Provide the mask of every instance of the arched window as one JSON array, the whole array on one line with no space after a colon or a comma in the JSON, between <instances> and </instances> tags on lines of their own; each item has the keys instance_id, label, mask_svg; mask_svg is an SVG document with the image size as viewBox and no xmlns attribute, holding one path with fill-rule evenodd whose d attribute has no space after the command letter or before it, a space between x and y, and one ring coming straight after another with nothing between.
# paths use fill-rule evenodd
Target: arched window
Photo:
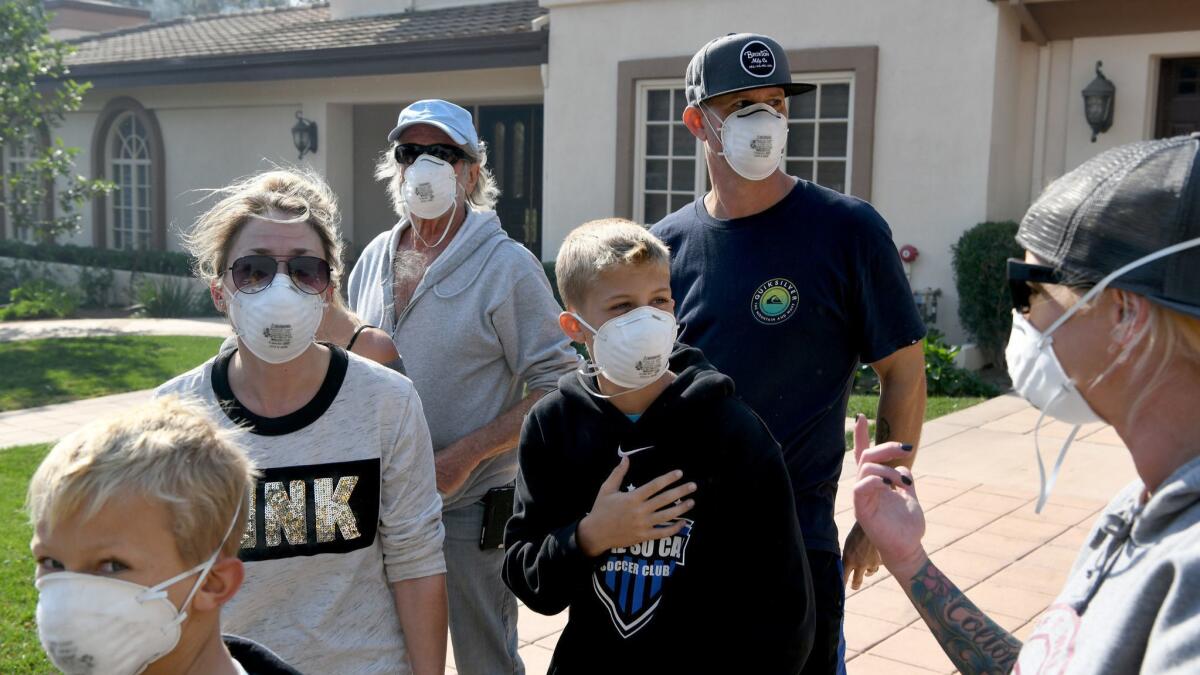
<instances>
[{"instance_id":1,"label":"arched window","mask_svg":"<svg viewBox=\"0 0 1200 675\"><path fill-rule=\"evenodd\" d=\"M95 246L116 249L165 249L165 196L162 137L155 116L131 98L119 98L109 103L99 119L93 144L93 166L95 174L113 182L116 188L106 199L97 199L93 212Z\"/></svg>"},{"instance_id":2,"label":"arched window","mask_svg":"<svg viewBox=\"0 0 1200 675\"><path fill-rule=\"evenodd\" d=\"M109 246L116 249L150 249L151 232L150 175L152 164L149 148L148 133L144 125L134 113L123 113L112 126L110 133L108 165L109 171L108 176L116 185L116 189L109 201Z\"/></svg>"}]
</instances>

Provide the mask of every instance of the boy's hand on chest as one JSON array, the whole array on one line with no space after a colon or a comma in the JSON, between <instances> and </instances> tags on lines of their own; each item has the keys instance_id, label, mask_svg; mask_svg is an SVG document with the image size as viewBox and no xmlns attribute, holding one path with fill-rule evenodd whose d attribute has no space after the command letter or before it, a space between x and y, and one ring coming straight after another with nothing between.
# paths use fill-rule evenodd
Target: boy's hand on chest
<instances>
[{"instance_id":1,"label":"boy's hand on chest","mask_svg":"<svg viewBox=\"0 0 1200 675\"><path fill-rule=\"evenodd\" d=\"M622 456L617 465L599 489L590 513L581 520L577 532L579 545L587 556L596 557L609 550L674 536L686 525L677 519L695 505L691 496L698 486L693 482L682 483L683 472L678 470L670 471L654 478L639 487L628 476L630 456Z\"/></svg>"}]
</instances>

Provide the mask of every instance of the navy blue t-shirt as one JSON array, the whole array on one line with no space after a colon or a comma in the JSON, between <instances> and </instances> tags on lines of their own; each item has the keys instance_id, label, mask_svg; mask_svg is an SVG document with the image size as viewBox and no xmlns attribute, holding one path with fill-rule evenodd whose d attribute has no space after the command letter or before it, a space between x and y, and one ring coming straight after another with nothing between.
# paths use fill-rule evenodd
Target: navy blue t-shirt
<instances>
[{"instance_id":1,"label":"navy blue t-shirt","mask_svg":"<svg viewBox=\"0 0 1200 675\"><path fill-rule=\"evenodd\" d=\"M720 371L732 377L741 397L758 413L781 444L795 494L799 518L807 548L841 553L834 517L834 501L845 450L844 421L853 375L858 364L875 362L922 339L926 335L887 224L869 204L801 179L784 199L761 213L739 219L719 220L709 215L701 198L666 217L651 229L672 249L671 281L682 342L699 348Z\"/></svg>"}]
</instances>

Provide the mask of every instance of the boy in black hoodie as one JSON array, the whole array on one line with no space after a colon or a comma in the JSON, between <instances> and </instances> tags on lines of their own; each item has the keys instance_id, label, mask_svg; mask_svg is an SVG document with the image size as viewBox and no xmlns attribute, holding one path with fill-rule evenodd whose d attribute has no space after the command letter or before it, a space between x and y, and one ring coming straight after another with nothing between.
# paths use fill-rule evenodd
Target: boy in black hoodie
<instances>
[{"instance_id":1,"label":"boy in black hoodie","mask_svg":"<svg viewBox=\"0 0 1200 675\"><path fill-rule=\"evenodd\" d=\"M519 449L520 468L515 513L506 528L504 581L532 610L549 615L570 607L570 618L555 651L550 672L726 672L795 673L801 670L811 645L813 627L810 577L788 477L779 446L758 417L734 395L733 381L716 371L698 350L682 345L672 354L676 332L669 278L669 253L662 241L631 221L609 219L585 224L568 235L555 261L559 289L566 308L559 325L572 340L585 344L592 359L587 369L562 377L558 389L537 402L524 423Z\"/></svg>"}]
</instances>

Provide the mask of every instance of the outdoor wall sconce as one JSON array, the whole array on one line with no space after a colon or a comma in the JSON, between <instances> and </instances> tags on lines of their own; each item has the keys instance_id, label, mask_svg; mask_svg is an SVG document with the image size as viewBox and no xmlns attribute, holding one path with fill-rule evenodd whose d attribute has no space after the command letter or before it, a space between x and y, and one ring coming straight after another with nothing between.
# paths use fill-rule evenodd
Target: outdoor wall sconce
<instances>
[{"instance_id":1,"label":"outdoor wall sconce","mask_svg":"<svg viewBox=\"0 0 1200 675\"><path fill-rule=\"evenodd\" d=\"M1113 119L1113 106L1115 94L1115 86L1101 71L1102 62L1098 61L1096 65L1096 77L1083 89L1082 93L1084 100L1086 119L1092 130L1092 142L1096 141L1098 134L1106 132L1111 126Z\"/></svg>"},{"instance_id":2,"label":"outdoor wall sconce","mask_svg":"<svg viewBox=\"0 0 1200 675\"><path fill-rule=\"evenodd\" d=\"M316 153L318 145L318 138L317 125L314 121L306 119L302 116L300 111L296 111L295 115L298 120L291 130L294 145L299 153L299 158L302 159L307 153Z\"/></svg>"}]
</instances>

